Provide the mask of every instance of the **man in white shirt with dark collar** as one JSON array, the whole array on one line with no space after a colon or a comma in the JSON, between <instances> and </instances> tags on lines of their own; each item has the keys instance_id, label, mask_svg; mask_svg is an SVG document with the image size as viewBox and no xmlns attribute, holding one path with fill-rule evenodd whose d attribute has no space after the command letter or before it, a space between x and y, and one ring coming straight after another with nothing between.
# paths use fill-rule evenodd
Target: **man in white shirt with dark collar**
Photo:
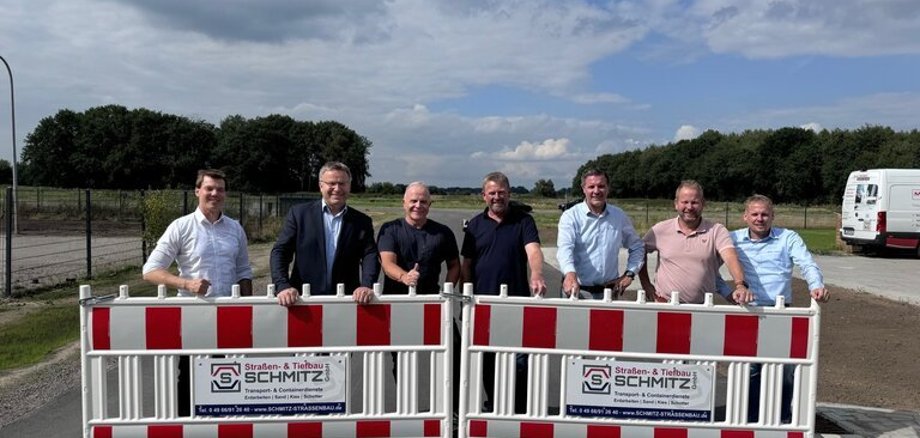
<instances>
[{"instance_id":1,"label":"man in white shirt with dark collar","mask_svg":"<svg viewBox=\"0 0 920 438\"><path fill-rule=\"evenodd\" d=\"M198 171L195 191L199 204L194 212L177 219L169 225L143 267L143 279L151 283L177 289L180 296L201 296L205 297L230 296L232 285L239 284L241 295L252 295L252 271L248 255L246 234L239 222L224 215L222 211L226 196L226 178L224 172L208 169ZM173 274L167 270L174 260L178 266L179 275Z\"/></svg>"},{"instance_id":2,"label":"man in white shirt with dark collar","mask_svg":"<svg viewBox=\"0 0 920 438\"><path fill-rule=\"evenodd\" d=\"M581 177L585 201L577 204L564 212L558 221L557 258L563 275L563 292L568 296L575 290L589 292L595 300L602 298L605 287L612 289L614 299L622 294L632 281L642 265L645 253L644 243L635 230L629 218L623 210L607 202L609 188L607 174L599 170L587 169ZM618 256L620 248L628 249L626 268L621 274L619 270Z\"/></svg>"}]
</instances>

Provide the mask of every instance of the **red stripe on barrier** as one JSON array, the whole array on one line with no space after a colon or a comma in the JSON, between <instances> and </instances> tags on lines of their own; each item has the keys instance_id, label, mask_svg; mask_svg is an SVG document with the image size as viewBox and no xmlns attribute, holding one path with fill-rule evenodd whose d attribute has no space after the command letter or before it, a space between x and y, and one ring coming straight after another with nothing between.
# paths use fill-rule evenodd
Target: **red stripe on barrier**
<instances>
[{"instance_id":1,"label":"red stripe on barrier","mask_svg":"<svg viewBox=\"0 0 920 438\"><path fill-rule=\"evenodd\" d=\"M92 428L93 438L113 438L113 433L112 426L93 426ZM99 310L98 308L94 310ZM105 309L108 310L108 308Z\"/></svg>"},{"instance_id":2,"label":"red stripe on barrier","mask_svg":"<svg viewBox=\"0 0 920 438\"><path fill-rule=\"evenodd\" d=\"M790 358L807 358L808 352L808 346L809 328L810 320L806 317L793 317L791 322L792 326L790 345Z\"/></svg>"},{"instance_id":3,"label":"red stripe on barrier","mask_svg":"<svg viewBox=\"0 0 920 438\"><path fill-rule=\"evenodd\" d=\"M304 306L290 306L288 312L287 338L289 347L315 347L323 345L323 307L320 305L308 305Z\"/></svg>"},{"instance_id":4,"label":"red stripe on barrier","mask_svg":"<svg viewBox=\"0 0 920 438\"><path fill-rule=\"evenodd\" d=\"M181 308L177 307L147 307L145 310L146 344L146 349L182 349L181 328Z\"/></svg>"},{"instance_id":5,"label":"red stripe on barrier","mask_svg":"<svg viewBox=\"0 0 920 438\"><path fill-rule=\"evenodd\" d=\"M721 438L754 438L755 436L754 431L742 430L722 430L721 433Z\"/></svg>"},{"instance_id":6,"label":"red stripe on barrier","mask_svg":"<svg viewBox=\"0 0 920 438\"><path fill-rule=\"evenodd\" d=\"M654 438L688 438L688 430L681 428L655 428L654 433Z\"/></svg>"},{"instance_id":7,"label":"red stripe on barrier","mask_svg":"<svg viewBox=\"0 0 920 438\"><path fill-rule=\"evenodd\" d=\"M623 334L624 312L621 310L611 310L591 309L589 315L589 344L588 349L593 350L616 351L622 351L623 345Z\"/></svg>"},{"instance_id":8,"label":"red stripe on barrier","mask_svg":"<svg viewBox=\"0 0 920 438\"><path fill-rule=\"evenodd\" d=\"M487 427L487 422L480 420L471 420L469 423L469 437L486 437L488 428Z\"/></svg>"},{"instance_id":9,"label":"red stripe on barrier","mask_svg":"<svg viewBox=\"0 0 920 438\"><path fill-rule=\"evenodd\" d=\"M92 348L98 350L107 350L111 349L110 338L110 308L106 307L102 307L98 308L92 309L92 322L93 326L92 339ZM111 427L109 430L111 434Z\"/></svg>"},{"instance_id":10,"label":"red stripe on barrier","mask_svg":"<svg viewBox=\"0 0 920 438\"><path fill-rule=\"evenodd\" d=\"M299 423L289 423L287 430L287 438L322 438L322 422L301 422Z\"/></svg>"},{"instance_id":11,"label":"red stripe on barrier","mask_svg":"<svg viewBox=\"0 0 920 438\"><path fill-rule=\"evenodd\" d=\"M425 420L424 422L423 431L424 437L437 437L441 436L440 425L440 420Z\"/></svg>"},{"instance_id":12,"label":"red stripe on barrier","mask_svg":"<svg viewBox=\"0 0 920 438\"><path fill-rule=\"evenodd\" d=\"M802 432L790 432L787 434L787 438L804 438L804 433Z\"/></svg>"},{"instance_id":13,"label":"red stripe on barrier","mask_svg":"<svg viewBox=\"0 0 920 438\"><path fill-rule=\"evenodd\" d=\"M183 438L183 425L149 425L147 429L147 438Z\"/></svg>"},{"instance_id":14,"label":"red stripe on barrier","mask_svg":"<svg viewBox=\"0 0 920 438\"><path fill-rule=\"evenodd\" d=\"M619 426L595 425L587 425L587 431L586 438L621 438L621 431Z\"/></svg>"},{"instance_id":15,"label":"red stripe on barrier","mask_svg":"<svg viewBox=\"0 0 920 438\"><path fill-rule=\"evenodd\" d=\"M525 306L523 309L523 320L522 347L539 348L555 348L556 344L556 331L557 313L555 308L547 307L537 307Z\"/></svg>"},{"instance_id":16,"label":"red stripe on barrier","mask_svg":"<svg viewBox=\"0 0 920 438\"><path fill-rule=\"evenodd\" d=\"M218 424L218 438L253 438L253 424L247 424Z\"/></svg>"},{"instance_id":17,"label":"red stripe on barrier","mask_svg":"<svg viewBox=\"0 0 920 438\"><path fill-rule=\"evenodd\" d=\"M723 354L731 356L757 356L759 318L755 315L725 315L725 322L723 348Z\"/></svg>"},{"instance_id":18,"label":"red stripe on barrier","mask_svg":"<svg viewBox=\"0 0 920 438\"><path fill-rule=\"evenodd\" d=\"M356 424L356 438L369 438L390 437L390 421L358 421Z\"/></svg>"},{"instance_id":19,"label":"red stripe on barrier","mask_svg":"<svg viewBox=\"0 0 920 438\"><path fill-rule=\"evenodd\" d=\"M475 313L474 318L474 322L473 345L489 345L490 341L490 321L491 307L488 305L477 305L474 309Z\"/></svg>"},{"instance_id":20,"label":"red stripe on barrier","mask_svg":"<svg viewBox=\"0 0 920 438\"><path fill-rule=\"evenodd\" d=\"M356 305L357 317L357 328L356 341L358 346L377 345L390 345L390 304L379 304L377 305Z\"/></svg>"},{"instance_id":21,"label":"red stripe on barrier","mask_svg":"<svg viewBox=\"0 0 920 438\"><path fill-rule=\"evenodd\" d=\"M217 348L252 348L252 306L223 306L217 308Z\"/></svg>"},{"instance_id":22,"label":"red stripe on barrier","mask_svg":"<svg viewBox=\"0 0 920 438\"><path fill-rule=\"evenodd\" d=\"M553 438L554 434L554 427L552 423L534 423L522 422L520 425L520 437L533 438Z\"/></svg>"},{"instance_id":23,"label":"red stripe on barrier","mask_svg":"<svg viewBox=\"0 0 920 438\"><path fill-rule=\"evenodd\" d=\"M687 313L661 312L658 315L656 353L689 354L690 350L692 314Z\"/></svg>"},{"instance_id":24,"label":"red stripe on barrier","mask_svg":"<svg viewBox=\"0 0 920 438\"><path fill-rule=\"evenodd\" d=\"M424 316L423 341L424 345L441 345L441 304L424 304Z\"/></svg>"}]
</instances>

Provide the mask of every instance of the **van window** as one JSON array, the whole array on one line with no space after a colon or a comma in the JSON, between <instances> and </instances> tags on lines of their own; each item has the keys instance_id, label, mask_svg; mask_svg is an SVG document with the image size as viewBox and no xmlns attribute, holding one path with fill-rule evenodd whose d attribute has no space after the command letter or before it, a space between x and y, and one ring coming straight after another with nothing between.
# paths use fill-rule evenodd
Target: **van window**
<instances>
[{"instance_id":1,"label":"van window","mask_svg":"<svg viewBox=\"0 0 920 438\"><path fill-rule=\"evenodd\" d=\"M878 191L878 184L860 184L857 185L855 201L858 204L875 205L877 201Z\"/></svg>"}]
</instances>

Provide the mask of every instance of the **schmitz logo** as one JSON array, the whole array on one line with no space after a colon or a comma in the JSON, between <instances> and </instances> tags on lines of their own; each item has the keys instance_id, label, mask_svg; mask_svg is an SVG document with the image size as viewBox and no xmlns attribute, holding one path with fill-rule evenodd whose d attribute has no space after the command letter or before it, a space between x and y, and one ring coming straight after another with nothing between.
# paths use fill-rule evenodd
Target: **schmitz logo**
<instances>
[{"instance_id":1,"label":"schmitz logo","mask_svg":"<svg viewBox=\"0 0 920 438\"><path fill-rule=\"evenodd\" d=\"M912 199L915 200L920 200L920 189L912 189Z\"/></svg>"},{"instance_id":2,"label":"schmitz logo","mask_svg":"<svg viewBox=\"0 0 920 438\"><path fill-rule=\"evenodd\" d=\"M211 365L211 388L212 392L237 393L241 391L240 367L240 363L216 363Z\"/></svg>"},{"instance_id":3,"label":"schmitz logo","mask_svg":"<svg viewBox=\"0 0 920 438\"><path fill-rule=\"evenodd\" d=\"M587 394L610 394L611 388L610 380L611 374L611 370L610 366L598 365L585 365L583 368L583 378L582 393Z\"/></svg>"}]
</instances>

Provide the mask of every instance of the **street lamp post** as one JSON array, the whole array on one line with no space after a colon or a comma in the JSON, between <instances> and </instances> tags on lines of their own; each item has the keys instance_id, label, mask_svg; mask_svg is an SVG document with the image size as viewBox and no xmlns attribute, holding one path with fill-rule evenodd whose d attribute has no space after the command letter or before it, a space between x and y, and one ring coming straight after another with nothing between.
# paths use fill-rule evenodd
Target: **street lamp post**
<instances>
[{"instance_id":1,"label":"street lamp post","mask_svg":"<svg viewBox=\"0 0 920 438\"><path fill-rule=\"evenodd\" d=\"M17 159L16 136L15 107L13 75L10 66L4 58L0 55L0 61L2 61L8 71L10 82L11 112L12 151L12 210L11 214L13 219L13 233L18 233L18 218L17 211L18 207L17 198L18 179L17 174Z\"/></svg>"}]
</instances>

